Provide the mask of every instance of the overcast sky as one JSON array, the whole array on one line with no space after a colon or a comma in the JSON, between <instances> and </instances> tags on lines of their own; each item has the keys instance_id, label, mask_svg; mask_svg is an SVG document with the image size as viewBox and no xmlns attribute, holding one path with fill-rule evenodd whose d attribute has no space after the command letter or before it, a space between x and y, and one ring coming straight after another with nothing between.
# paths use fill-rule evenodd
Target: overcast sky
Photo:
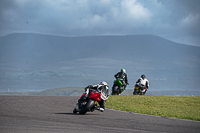
<instances>
[{"instance_id":1,"label":"overcast sky","mask_svg":"<svg viewBox=\"0 0 200 133\"><path fill-rule=\"evenodd\" d=\"M200 46L200 0L0 0L0 37L12 33L38 33L56 35L72 36L83 35L124 35L147 34L157 35L176 42L187 44Z\"/></svg>"}]
</instances>

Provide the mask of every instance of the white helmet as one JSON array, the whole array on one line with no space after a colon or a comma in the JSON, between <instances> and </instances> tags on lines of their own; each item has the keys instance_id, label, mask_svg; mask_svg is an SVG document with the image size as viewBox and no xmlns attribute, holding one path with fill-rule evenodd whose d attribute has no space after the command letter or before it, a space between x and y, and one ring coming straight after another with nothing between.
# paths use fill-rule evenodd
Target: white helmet
<instances>
[{"instance_id":1,"label":"white helmet","mask_svg":"<svg viewBox=\"0 0 200 133\"><path fill-rule=\"evenodd\" d=\"M126 73L126 71L123 67L121 70L122 73Z\"/></svg>"},{"instance_id":2,"label":"white helmet","mask_svg":"<svg viewBox=\"0 0 200 133\"><path fill-rule=\"evenodd\" d=\"M100 85L104 85L108 86L108 84L104 81L103 80L100 84Z\"/></svg>"}]
</instances>

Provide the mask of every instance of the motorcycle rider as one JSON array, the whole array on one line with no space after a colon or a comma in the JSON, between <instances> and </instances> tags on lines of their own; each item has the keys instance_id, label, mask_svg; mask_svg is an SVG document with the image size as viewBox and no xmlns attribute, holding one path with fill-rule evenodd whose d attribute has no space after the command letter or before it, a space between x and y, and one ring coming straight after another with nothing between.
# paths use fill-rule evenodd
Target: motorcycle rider
<instances>
[{"instance_id":1,"label":"motorcycle rider","mask_svg":"<svg viewBox=\"0 0 200 133\"><path fill-rule=\"evenodd\" d=\"M136 83L140 88L142 90L146 88L147 89L149 89L149 81L147 80L145 75L143 75L145 74L141 75L141 79L140 77Z\"/></svg>"},{"instance_id":2,"label":"motorcycle rider","mask_svg":"<svg viewBox=\"0 0 200 133\"><path fill-rule=\"evenodd\" d=\"M104 81L103 80L100 84L94 85L90 85L85 88L85 95L78 100L86 100L88 98L88 94L91 94L89 93L97 91L100 92L102 90L106 96L107 98L109 95L109 89L108 84ZM100 111L103 112L105 109L105 104L106 100L101 99L101 101L99 103L100 107Z\"/></svg>"},{"instance_id":3,"label":"motorcycle rider","mask_svg":"<svg viewBox=\"0 0 200 133\"><path fill-rule=\"evenodd\" d=\"M118 79L122 79L120 80L123 84L123 85L120 89L121 92L124 88L125 90L126 85L129 85L127 77L126 71L123 67L121 70L121 71L114 75L115 78Z\"/></svg>"}]
</instances>

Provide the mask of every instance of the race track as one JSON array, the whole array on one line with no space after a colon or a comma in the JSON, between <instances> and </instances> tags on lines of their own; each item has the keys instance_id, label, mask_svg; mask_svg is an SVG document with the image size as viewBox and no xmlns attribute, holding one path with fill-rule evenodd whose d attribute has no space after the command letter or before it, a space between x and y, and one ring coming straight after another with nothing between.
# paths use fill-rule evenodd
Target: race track
<instances>
[{"instance_id":1,"label":"race track","mask_svg":"<svg viewBox=\"0 0 200 133\"><path fill-rule=\"evenodd\" d=\"M72 111L76 104L79 97L52 96L0 96L0 132L3 133L130 133L162 133L166 132L171 133L200 133L200 122L194 121L175 119L166 118L146 115L137 114L106 109L104 113L97 111L89 112L85 115L73 114Z\"/></svg>"}]
</instances>

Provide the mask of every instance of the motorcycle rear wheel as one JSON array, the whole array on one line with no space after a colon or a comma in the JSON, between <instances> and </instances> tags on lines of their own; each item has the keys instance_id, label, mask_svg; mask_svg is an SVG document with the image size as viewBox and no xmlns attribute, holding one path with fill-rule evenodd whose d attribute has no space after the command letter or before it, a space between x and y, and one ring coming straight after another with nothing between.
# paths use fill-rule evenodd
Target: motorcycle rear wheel
<instances>
[{"instance_id":1,"label":"motorcycle rear wheel","mask_svg":"<svg viewBox=\"0 0 200 133\"><path fill-rule=\"evenodd\" d=\"M86 112L90 110L94 105L95 102L93 100L89 99L86 105L79 110L79 114L86 114Z\"/></svg>"}]
</instances>

